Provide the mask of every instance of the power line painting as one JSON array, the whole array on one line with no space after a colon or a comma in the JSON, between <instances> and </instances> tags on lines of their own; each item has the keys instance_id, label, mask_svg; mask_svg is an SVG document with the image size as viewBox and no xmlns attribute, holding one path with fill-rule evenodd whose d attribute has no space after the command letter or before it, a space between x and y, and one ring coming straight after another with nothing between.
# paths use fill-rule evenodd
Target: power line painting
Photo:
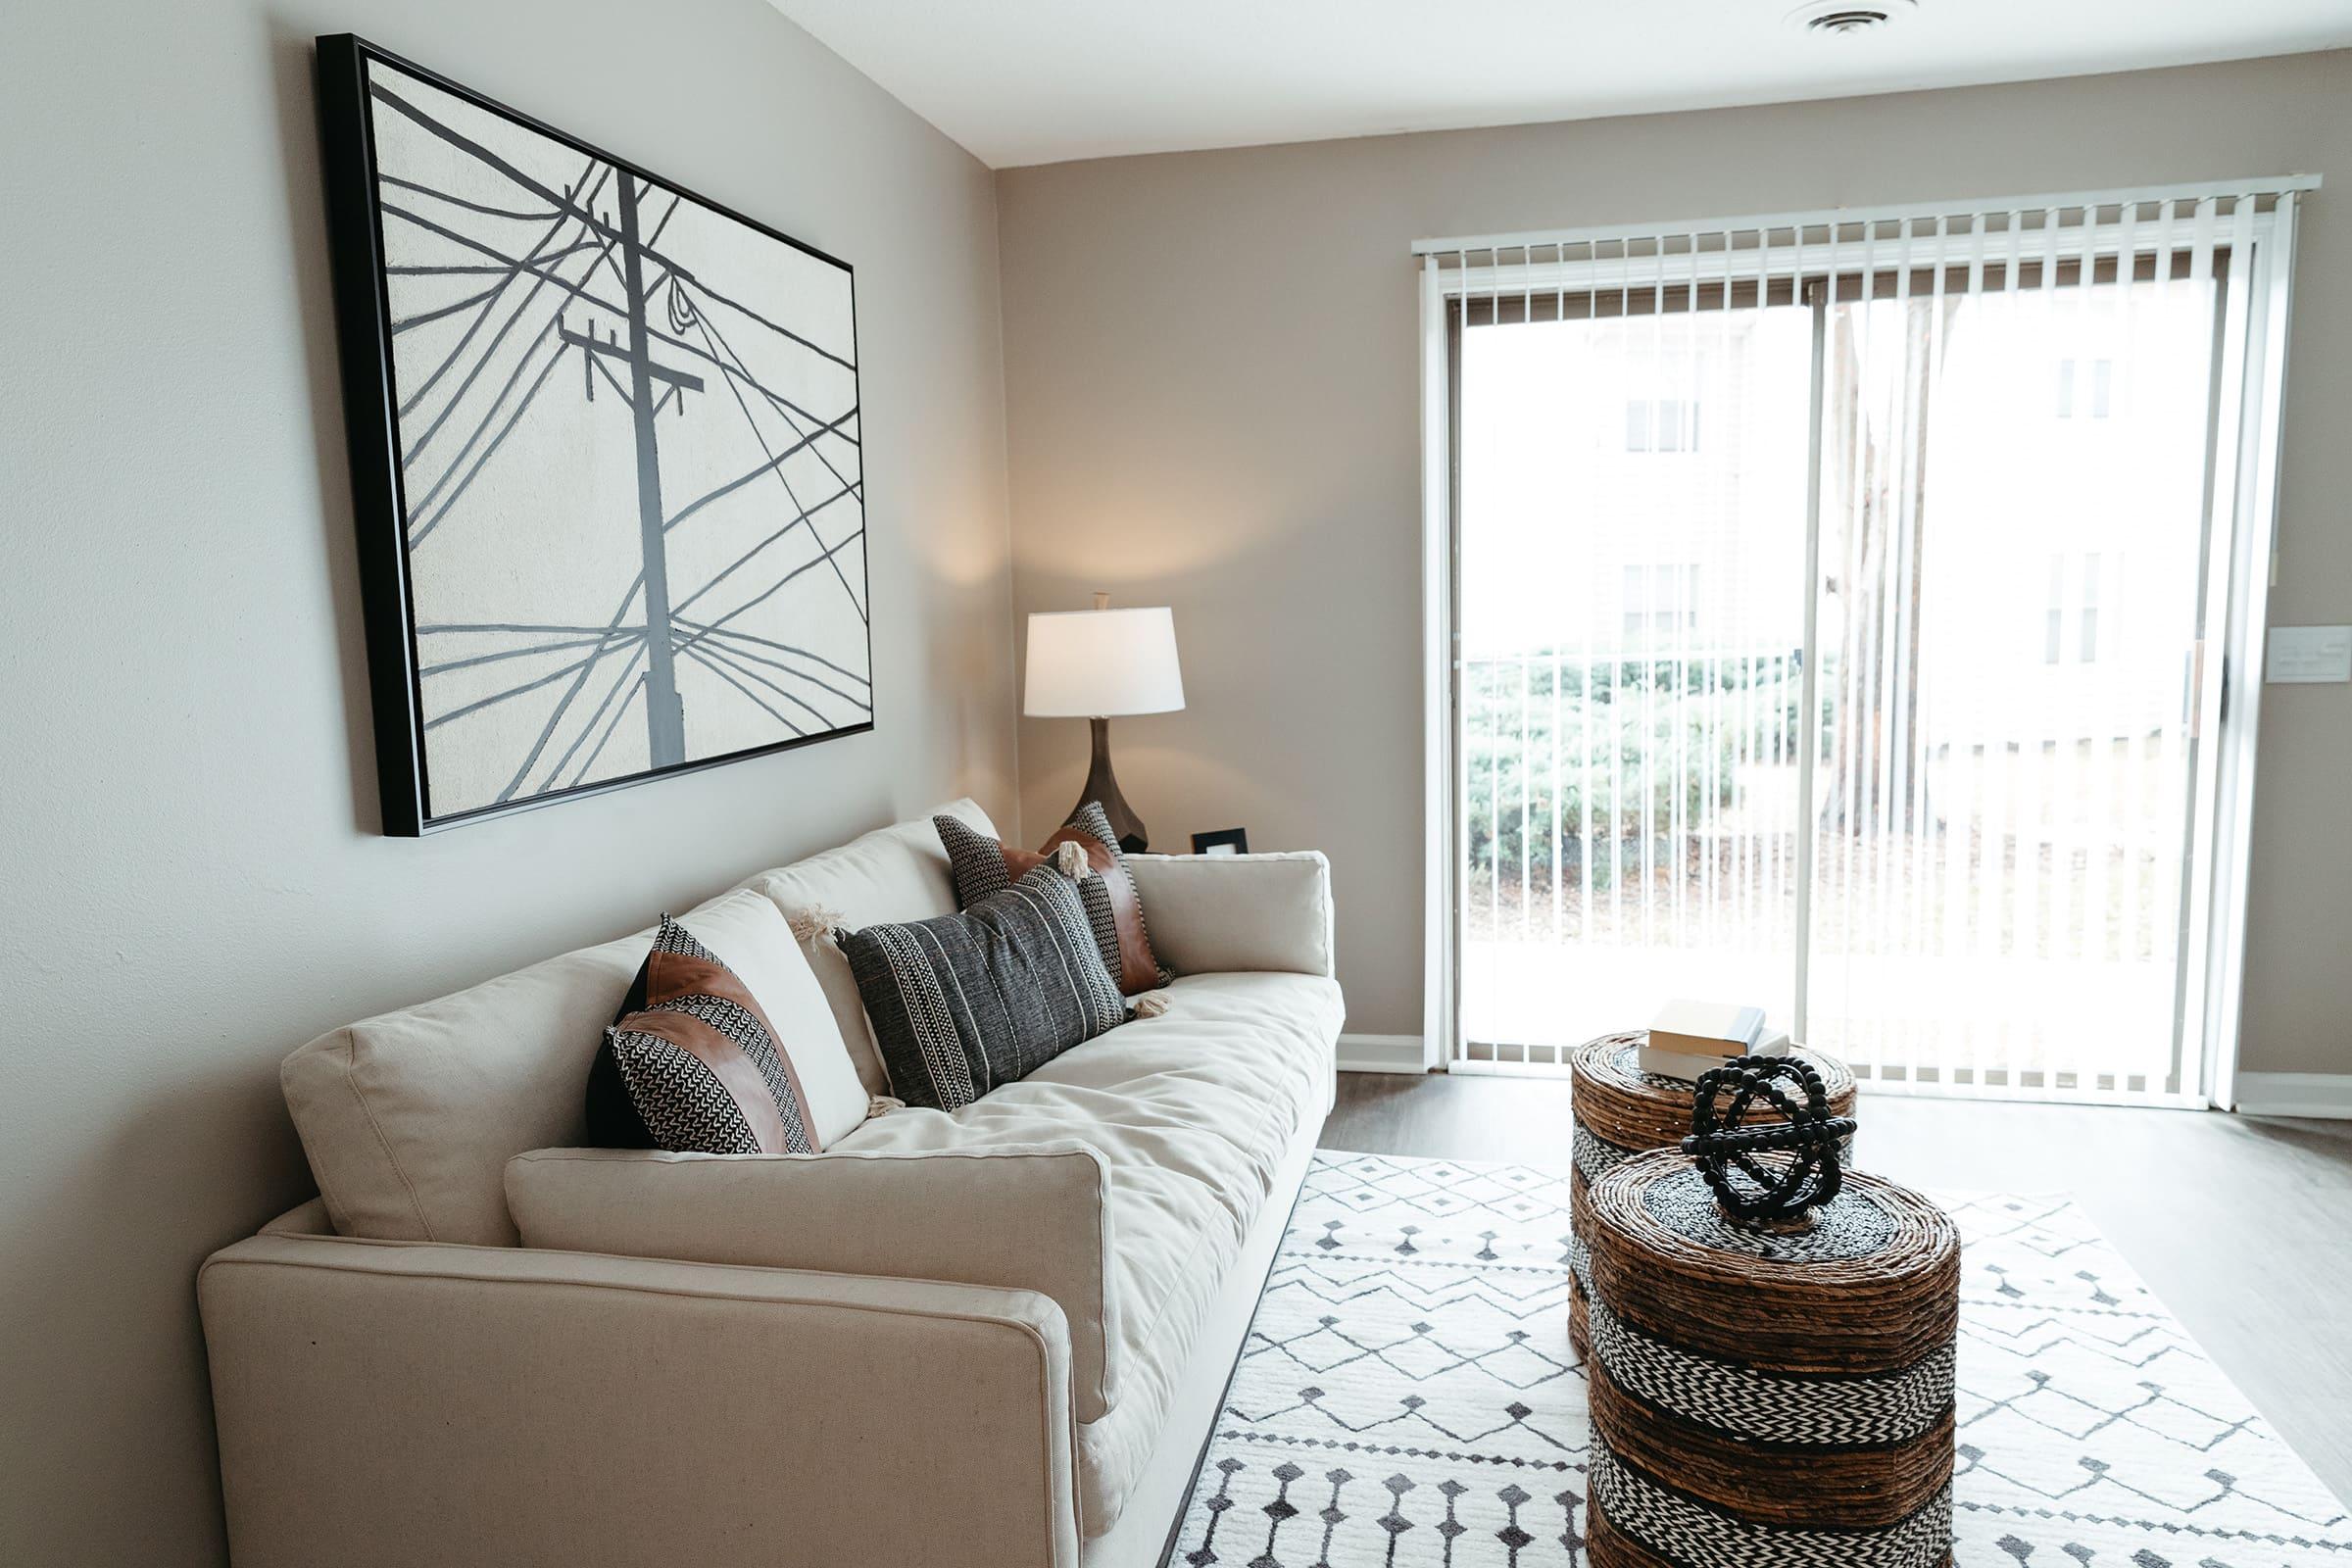
<instances>
[{"instance_id":1,"label":"power line painting","mask_svg":"<svg viewBox=\"0 0 2352 1568\"><path fill-rule=\"evenodd\" d=\"M853 273L846 265L347 36L319 41L329 188L386 831L407 832L870 727L873 710Z\"/></svg>"}]
</instances>

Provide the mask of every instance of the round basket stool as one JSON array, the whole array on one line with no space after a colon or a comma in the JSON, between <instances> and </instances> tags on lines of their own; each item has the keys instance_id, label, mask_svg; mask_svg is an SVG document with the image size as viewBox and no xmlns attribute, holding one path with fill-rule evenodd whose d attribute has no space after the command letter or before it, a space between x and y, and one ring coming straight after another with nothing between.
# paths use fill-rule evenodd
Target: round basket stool
<instances>
[{"instance_id":1,"label":"round basket stool","mask_svg":"<svg viewBox=\"0 0 2352 1568\"><path fill-rule=\"evenodd\" d=\"M1950 1219L1921 1196L1872 1176L1846 1173L1838 1195L1793 1225L1736 1225L1719 1209L1692 1159L1663 1149L1621 1160L1589 1195L1591 1446L1588 1548L1593 1568L1948 1568L1950 1549L1960 1239Z\"/></svg>"},{"instance_id":2,"label":"round basket stool","mask_svg":"<svg viewBox=\"0 0 2352 1568\"><path fill-rule=\"evenodd\" d=\"M1659 1148L1675 1148L1690 1130L1695 1089L1690 1082L1642 1073L1638 1064L1646 1030L1602 1035L1569 1053L1572 1083L1571 1271L1569 1285L1570 1343L1580 1356L1589 1356L1586 1248L1588 1196L1591 1185L1628 1155ZM1801 1048L1791 1054L1811 1063L1822 1076L1832 1115L1853 1116L1857 1084L1842 1062ZM1780 1119L1760 1105L1752 1119L1765 1122ZM1840 1152L1850 1163L1851 1139Z\"/></svg>"}]
</instances>

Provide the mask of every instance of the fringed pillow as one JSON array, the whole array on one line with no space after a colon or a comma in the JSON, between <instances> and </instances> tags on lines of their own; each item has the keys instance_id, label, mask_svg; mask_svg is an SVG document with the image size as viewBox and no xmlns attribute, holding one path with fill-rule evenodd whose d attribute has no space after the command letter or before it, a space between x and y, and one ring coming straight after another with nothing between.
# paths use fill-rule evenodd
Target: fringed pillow
<instances>
[{"instance_id":1,"label":"fringed pillow","mask_svg":"<svg viewBox=\"0 0 2352 1568\"><path fill-rule=\"evenodd\" d=\"M1102 806L1089 802L1034 855L989 837L955 816L943 813L932 818L949 858L958 905L964 908L1004 888L1036 865L1053 863L1075 883L1102 960L1124 995L1135 996L1165 984L1169 977L1152 949L1141 899Z\"/></svg>"},{"instance_id":2,"label":"fringed pillow","mask_svg":"<svg viewBox=\"0 0 2352 1568\"><path fill-rule=\"evenodd\" d=\"M1074 882L1042 864L958 913L904 924L880 924L839 935L897 1096L907 1104L955 1111L1004 1083L1018 1080L1071 1047L1118 1025L1128 1017L1125 1003L1102 960Z\"/></svg>"}]
</instances>

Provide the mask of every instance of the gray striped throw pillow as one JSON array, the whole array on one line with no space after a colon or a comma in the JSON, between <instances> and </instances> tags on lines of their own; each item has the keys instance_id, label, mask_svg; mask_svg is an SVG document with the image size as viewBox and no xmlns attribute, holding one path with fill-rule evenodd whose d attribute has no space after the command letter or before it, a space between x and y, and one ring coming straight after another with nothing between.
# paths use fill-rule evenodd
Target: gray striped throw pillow
<instances>
[{"instance_id":1,"label":"gray striped throw pillow","mask_svg":"<svg viewBox=\"0 0 2352 1568\"><path fill-rule=\"evenodd\" d=\"M910 1105L953 1110L1024 1076L1066 1050L1126 1020L1126 1004L1102 959L1074 884L1045 864L957 913L909 923L876 925L840 936L896 1095Z\"/></svg>"}]
</instances>

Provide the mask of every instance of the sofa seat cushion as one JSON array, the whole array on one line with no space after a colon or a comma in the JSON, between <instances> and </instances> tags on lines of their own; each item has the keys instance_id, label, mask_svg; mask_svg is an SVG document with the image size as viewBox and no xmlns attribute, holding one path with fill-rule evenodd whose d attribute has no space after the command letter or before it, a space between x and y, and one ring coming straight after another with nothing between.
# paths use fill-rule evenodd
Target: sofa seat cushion
<instances>
[{"instance_id":1,"label":"sofa seat cushion","mask_svg":"<svg viewBox=\"0 0 2352 1568\"><path fill-rule=\"evenodd\" d=\"M910 1109L873 1118L835 1147L847 1152L915 1151L1076 1138L1095 1148L1105 1160L1113 1264L1105 1346L1105 1413L1080 1431L1082 1519L1089 1537L1108 1529L1154 1445L1203 1316L1250 1229L1274 1196L1271 1186L1296 1134L1329 1108L1335 1041L1345 1012L1338 985L1320 976L1270 972L1195 975L1172 982L1169 1008L1074 1047L1030 1074L951 1114Z\"/></svg>"}]
</instances>

